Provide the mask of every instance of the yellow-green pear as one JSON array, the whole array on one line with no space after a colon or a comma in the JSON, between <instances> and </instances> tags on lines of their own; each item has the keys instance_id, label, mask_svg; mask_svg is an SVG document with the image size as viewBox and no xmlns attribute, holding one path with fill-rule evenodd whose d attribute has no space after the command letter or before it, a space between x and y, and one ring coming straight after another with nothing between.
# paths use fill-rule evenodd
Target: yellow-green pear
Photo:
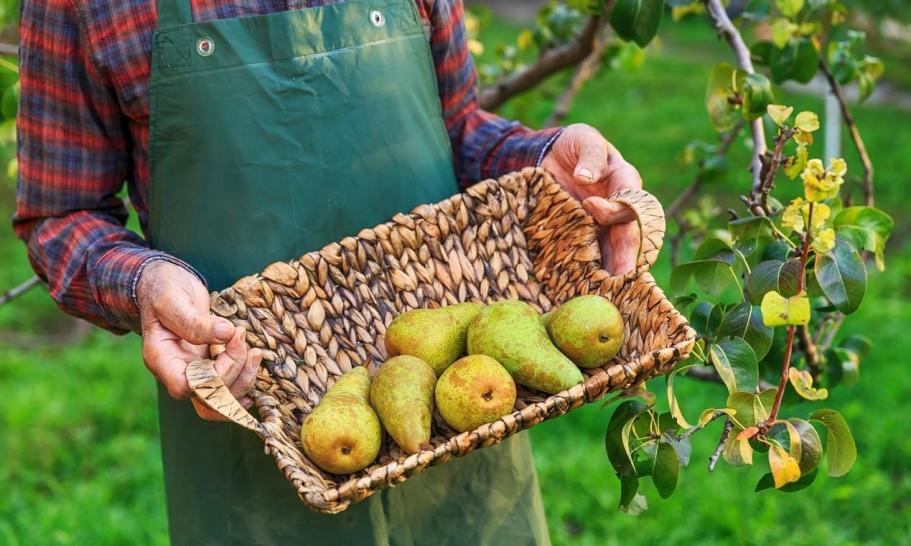
<instances>
[{"instance_id":1,"label":"yellow-green pear","mask_svg":"<svg viewBox=\"0 0 911 546\"><path fill-rule=\"evenodd\" d=\"M484 306L477 303L461 303L434 309L418 309L406 312L393 319L386 331L385 344L388 356L408 355L422 359L430 365L438 376L456 360L466 353L466 336L468 325L477 315Z\"/></svg>"},{"instance_id":2,"label":"yellow-green pear","mask_svg":"<svg viewBox=\"0 0 911 546\"><path fill-rule=\"evenodd\" d=\"M412 454L429 447L434 391L436 376L429 364L416 357L405 355L401 355L389 359L378 368L371 387L370 400L385 429L397 444L407 453Z\"/></svg>"},{"instance_id":3,"label":"yellow-green pear","mask_svg":"<svg viewBox=\"0 0 911 546\"><path fill-rule=\"evenodd\" d=\"M551 339L558 349L577 365L584 368L592 368L601 367L609 363L612 358L617 355L624 341L624 324L620 311L609 301L600 295L585 295L573 298L548 314L546 326Z\"/></svg>"},{"instance_id":4,"label":"yellow-green pear","mask_svg":"<svg viewBox=\"0 0 911 546\"><path fill-rule=\"evenodd\" d=\"M469 327L467 339L469 355L481 354L491 357L502 365L510 374L516 383L551 394L555 394L582 382L583 377L579 369L552 344L536 310L527 303L519 301L503 301L485 307Z\"/></svg>"},{"instance_id":5,"label":"yellow-green pear","mask_svg":"<svg viewBox=\"0 0 911 546\"><path fill-rule=\"evenodd\" d=\"M446 423L459 432L472 430L483 424L492 422L513 411L516 397L516 386L510 374L495 360L484 355L471 355L459 359L443 372L437 383L435 390L435 397L437 408Z\"/></svg>"},{"instance_id":6,"label":"yellow-green pear","mask_svg":"<svg viewBox=\"0 0 911 546\"><path fill-rule=\"evenodd\" d=\"M303 421L300 436L304 453L321 469L336 474L349 474L366 468L375 460L381 447L382 433L379 419L369 404L370 375L364 367L357 367L348 372L330 387L317 406Z\"/></svg>"}]
</instances>

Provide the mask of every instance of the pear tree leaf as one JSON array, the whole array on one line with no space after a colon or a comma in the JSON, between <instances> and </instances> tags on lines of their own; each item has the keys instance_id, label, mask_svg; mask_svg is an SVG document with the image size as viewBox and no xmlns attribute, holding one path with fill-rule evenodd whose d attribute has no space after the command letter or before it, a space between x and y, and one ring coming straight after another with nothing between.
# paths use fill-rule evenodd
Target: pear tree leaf
<instances>
[{"instance_id":1,"label":"pear tree leaf","mask_svg":"<svg viewBox=\"0 0 911 546\"><path fill-rule=\"evenodd\" d=\"M814 482L818 474L818 468L813 470L801 476L799 480L785 485L777 490L784 492L794 492L799 491L808 487ZM773 488L774 486L774 481L772 473L768 473L762 476L755 489L755 492Z\"/></svg>"},{"instance_id":2,"label":"pear tree leaf","mask_svg":"<svg viewBox=\"0 0 911 546\"><path fill-rule=\"evenodd\" d=\"M761 360L768 353L773 341L774 330L763 323L761 310L758 305L753 305L749 303L741 303L726 313L718 329L717 336L721 338L726 337L736 337L743 338L753 348L757 361Z\"/></svg>"},{"instance_id":3,"label":"pear tree leaf","mask_svg":"<svg viewBox=\"0 0 911 546\"><path fill-rule=\"evenodd\" d=\"M697 364L693 364L675 368L671 373L666 376L666 391L670 414L676 422L682 428L688 428L691 426L687 421L683 414L675 395L673 386L675 377L681 372L685 371Z\"/></svg>"},{"instance_id":4,"label":"pear tree leaf","mask_svg":"<svg viewBox=\"0 0 911 546\"><path fill-rule=\"evenodd\" d=\"M698 260L679 264L672 270L670 280L670 291L675 294L681 294L686 292L690 283L690 279L694 279L698 287L713 295L721 295L732 283L740 287L736 273L729 262L712 259L710 260Z\"/></svg>"},{"instance_id":5,"label":"pear tree leaf","mask_svg":"<svg viewBox=\"0 0 911 546\"><path fill-rule=\"evenodd\" d=\"M775 99L770 80L763 73L750 73L739 71L737 73L737 87L741 95L742 101L743 116L746 120L751 121L760 117L766 113L768 105Z\"/></svg>"},{"instance_id":6,"label":"pear tree leaf","mask_svg":"<svg viewBox=\"0 0 911 546\"><path fill-rule=\"evenodd\" d=\"M720 408L716 409L710 408L703 411L698 420L697 425L701 428L703 428L716 417L714 417L715 412L720 412L730 417L735 424L738 424L735 416L737 411L732 408Z\"/></svg>"},{"instance_id":7,"label":"pear tree leaf","mask_svg":"<svg viewBox=\"0 0 911 546\"><path fill-rule=\"evenodd\" d=\"M813 379L810 373L805 370L801 370L791 367L788 371L788 378L795 391L803 398L809 400L823 400L827 398L829 391L825 388L813 388Z\"/></svg>"},{"instance_id":8,"label":"pear tree leaf","mask_svg":"<svg viewBox=\"0 0 911 546\"><path fill-rule=\"evenodd\" d=\"M722 454L725 461L733 466L739 466L752 465L753 459L753 451L748 439L739 439L734 435L728 435L724 442Z\"/></svg>"},{"instance_id":9,"label":"pear tree leaf","mask_svg":"<svg viewBox=\"0 0 911 546\"><path fill-rule=\"evenodd\" d=\"M785 125L788 119L793 112L794 108L789 106L774 104L767 105L767 111L770 117L776 125L781 126Z\"/></svg>"},{"instance_id":10,"label":"pear tree leaf","mask_svg":"<svg viewBox=\"0 0 911 546\"><path fill-rule=\"evenodd\" d=\"M795 127L806 132L816 132L820 127L820 123L817 114L811 111L803 111L798 113L795 119Z\"/></svg>"},{"instance_id":11,"label":"pear tree leaf","mask_svg":"<svg viewBox=\"0 0 911 546\"><path fill-rule=\"evenodd\" d=\"M730 392L755 390L758 383L758 363L755 353L750 344L741 338L734 337L723 339L717 343L711 345L709 352L710 359L716 370Z\"/></svg>"},{"instance_id":12,"label":"pear tree leaf","mask_svg":"<svg viewBox=\"0 0 911 546\"><path fill-rule=\"evenodd\" d=\"M834 410L828 409L814 411L810 416L810 419L822 423L828 430L826 446L828 469L828 475L834 477L842 476L848 473L856 460L856 447L853 437L847 424L842 416Z\"/></svg>"},{"instance_id":13,"label":"pear tree leaf","mask_svg":"<svg viewBox=\"0 0 911 546\"><path fill-rule=\"evenodd\" d=\"M838 310L845 314L850 314L856 311L862 301L865 292L867 280L866 268L856 251L848 244L842 240L836 240L835 247L823 255L817 257L815 264L815 277L824 295Z\"/></svg>"},{"instance_id":14,"label":"pear tree leaf","mask_svg":"<svg viewBox=\"0 0 911 546\"><path fill-rule=\"evenodd\" d=\"M649 409L641 401L633 399L622 402L615 410L610 419L605 436L605 445L608 457L616 473L621 476L635 476L636 474L631 451L629 445L629 436L632 425L636 418Z\"/></svg>"},{"instance_id":15,"label":"pear tree leaf","mask_svg":"<svg viewBox=\"0 0 911 546\"><path fill-rule=\"evenodd\" d=\"M714 67L710 75L706 90L705 102L710 121L717 131L727 131L734 127L737 120L737 106L728 100L735 95L733 88L735 70L729 63L720 63Z\"/></svg>"},{"instance_id":16,"label":"pear tree leaf","mask_svg":"<svg viewBox=\"0 0 911 546\"><path fill-rule=\"evenodd\" d=\"M779 489L787 484L798 481L801 475L800 469L797 460L793 457L779 445L773 443L770 447L768 454L768 458L775 488Z\"/></svg>"},{"instance_id":17,"label":"pear tree leaf","mask_svg":"<svg viewBox=\"0 0 911 546\"><path fill-rule=\"evenodd\" d=\"M669 443L659 442L652 472L652 480L659 494L663 498L668 498L673 492L676 487L680 470L680 461L676 450Z\"/></svg>"},{"instance_id":18,"label":"pear tree leaf","mask_svg":"<svg viewBox=\"0 0 911 546\"><path fill-rule=\"evenodd\" d=\"M776 0L776 6L779 12L786 17L795 17L801 10L804 4L804 0Z\"/></svg>"},{"instance_id":19,"label":"pear tree leaf","mask_svg":"<svg viewBox=\"0 0 911 546\"><path fill-rule=\"evenodd\" d=\"M787 325L806 325L809 321L811 312L809 298L804 294L799 294L786 299L775 290L766 293L762 300L761 311L764 324L771 327Z\"/></svg>"},{"instance_id":20,"label":"pear tree leaf","mask_svg":"<svg viewBox=\"0 0 911 546\"><path fill-rule=\"evenodd\" d=\"M888 214L876 208L860 206L842 208L835 216L833 220L833 225L838 235L853 242L857 247L874 253L877 269L881 271L884 269L884 248L894 226L894 221Z\"/></svg>"},{"instance_id":21,"label":"pear tree leaf","mask_svg":"<svg viewBox=\"0 0 911 546\"><path fill-rule=\"evenodd\" d=\"M800 265L799 261L795 259L789 259L785 261L777 260L766 260L754 267L746 282L746 289L750 303L759 305L767 292L775 291L787 298L798 294Z\"/></svg>"},{"instance_id":22,"label":"pear tree leaf","mask_svg":"<svg viewBox=\"0 0 911 546\"><path fill-rule=\"evenodd\" d=\"M621 493L618 507L620 511L628 513L631 515L637 515L643 511L641 502L646 498L638 494L639 484L639 478L634 475L630 476L621 475L620 479L621 485ZM641 501L636 498L641 496ZM645 506L647 509L647 502Z\"/></svg>"},{"instance_id":23,"label":"pear tree leaf","mask_svg":"<svg viewBox=\"0 0 911 546\"><path fill-rule=\"evenodd\" d=\"M644 48L654 37L658 30L664 8L664 0L617 0L611 12L609 22L613 28L622 39L634 42Z\"/></svg>"}]
</instances>

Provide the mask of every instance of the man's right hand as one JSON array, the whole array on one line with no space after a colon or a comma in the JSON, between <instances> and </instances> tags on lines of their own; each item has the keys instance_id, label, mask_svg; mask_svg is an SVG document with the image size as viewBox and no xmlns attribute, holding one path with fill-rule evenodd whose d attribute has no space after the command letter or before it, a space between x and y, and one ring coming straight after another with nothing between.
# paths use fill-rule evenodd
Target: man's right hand
<instances>
[{"instance_id":1,"label":"man's right hand","mask_svg":"<svg viewBox=\"0 0 911 546\"><path fill-rule=\"evenodd\" d=\"M253 401L247 394L254 381L261 359L261 350L247 348L244 328L237 328L229 321L210 313L209 296L204 285L188 270L166 261L157 261L148 265L143 271L137 285L137 299L140 309L144 360L150 371L166 388L171 397L181 400L189 398L193 395L186 378L186 368L190 362L209 357L209 344L225 344L225 351L215 359L215 368L234 396L248 409ZM225 420L218 414L193 398L195 409L201 418L211 420Z\"/></svg>"}]
</instances>

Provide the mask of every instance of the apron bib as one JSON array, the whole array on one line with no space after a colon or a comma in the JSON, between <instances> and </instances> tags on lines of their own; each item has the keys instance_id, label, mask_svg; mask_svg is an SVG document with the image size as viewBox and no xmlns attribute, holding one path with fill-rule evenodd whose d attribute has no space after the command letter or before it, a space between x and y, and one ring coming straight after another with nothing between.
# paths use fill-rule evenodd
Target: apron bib
<instances>
[{"instance_id":1,"label":"apron bib","mask_svg":"<svg viewBox=\"0 0 911 546\"><path fill-rule=\"evenodd\" d=\"M296 257L422 204L440 201L457 191L448 136L443 122L431 54L414 0L360 0L257 16L193 23L188 0L158 0L159 22L153 40L150 110L150 239L153 246L194 264L216 291L274 261ZM426 545L549 544L527 433L433 469L397 487L382 491L337 515L315 514L302 504L256 436L234 425L201 421L188 402L172 401L162 387L158 388L162 449L172 544L323 544L421 546Z\"/></svg>"}]
</instances>

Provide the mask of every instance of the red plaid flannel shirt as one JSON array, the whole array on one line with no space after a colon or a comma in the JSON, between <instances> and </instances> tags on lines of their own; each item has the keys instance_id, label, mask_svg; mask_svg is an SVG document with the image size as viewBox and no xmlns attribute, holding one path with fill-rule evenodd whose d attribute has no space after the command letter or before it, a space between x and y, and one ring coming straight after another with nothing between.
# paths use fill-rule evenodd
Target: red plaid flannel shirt
<instances>
[{"instance_id":1,"label":"red plaid flannel shirt","mask_svg":"<svg viewBox=\"0 0 911 546\"><path fill-rule=\"evenodd\" d=\"M63 310L118 333L138 329L138 310L135 299L135 284L145 264L162 258L192 269L174 258L149 248L144 238L124 226L129 214L120 195L125 184L143 232L147 228L149 175L148 144L149 101L148 96L152 35L157 19L156 0L21 0L20 55L21 98L18 121L18 162L17 207L13 220L14 230L28 245L28 254L35 271L48 282L51 295ZM479 109L475 68L468 52L462 0L416 0L419 10L432 29L430 40L443 112L454 151L456 176L464 184L538 163L559 130L534 131ZM312 7L338 0L192 0L194 18L199 21Z\"/></svg>"}]
</instances>

